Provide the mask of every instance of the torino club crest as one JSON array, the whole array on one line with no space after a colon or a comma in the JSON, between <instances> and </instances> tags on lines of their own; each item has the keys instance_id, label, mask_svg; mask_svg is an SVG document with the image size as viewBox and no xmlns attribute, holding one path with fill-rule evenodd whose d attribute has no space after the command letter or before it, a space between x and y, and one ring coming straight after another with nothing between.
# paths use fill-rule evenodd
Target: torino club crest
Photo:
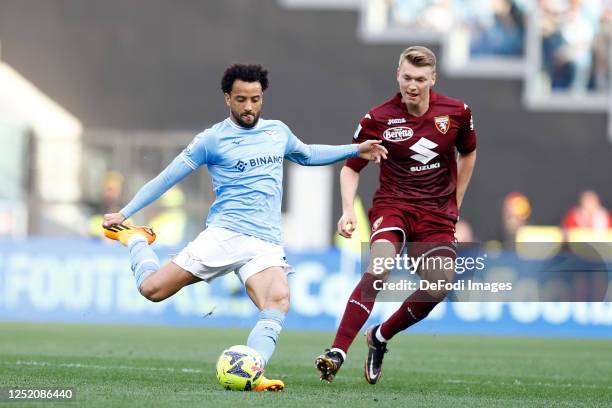
<instances>
[{"instance_id":1,"label":"torino club crest","mask_svg":"<svg viewBox=\"0 0 612 408\"><path fill-rule=\"evenodd\" d=\"M444 115L446 116L439 116L434 118L434 120L437 130L443 134L447 133L450 127L450 119L448 115Z\"/></svg>"}]
</instances>

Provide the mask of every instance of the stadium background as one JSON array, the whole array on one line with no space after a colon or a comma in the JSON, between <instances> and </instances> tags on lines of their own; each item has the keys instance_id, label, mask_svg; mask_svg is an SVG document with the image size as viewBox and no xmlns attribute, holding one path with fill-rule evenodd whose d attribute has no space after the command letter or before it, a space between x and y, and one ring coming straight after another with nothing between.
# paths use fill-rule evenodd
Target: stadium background
<instances>
[{"instance_id":1,"label":"stadium background","mask_svg":"<svg viewBox=\"0 0 612 408\"><path fill-rule=\"evenodd\" d=\"M265 96L264 117L283 119L306 143L348 143L361 116L372 106L390 97L396 90L394 75L399 53L407 44L424 43L437 50L440 62L437 91L465 100L473 109L479 140L477 165L462 211L480 241L504 242L502 208L508 193L519 192L529 199L528 224L556 227L534 231L535 238L558 235L561 220L585 189L596 190L604 206L612 206L608 70L601 80L547 87L538 21L544 12L532 2L513 2L515 7L524 7L516 33L525 41L522 47L465 54L465 22L446 24L449 13L437 13L427 23L413 17L445 2L264 0L178 1L1 0L0 5L0 129L3 188L0 192L0 319L21 321L135 323L249 327L256 312L231 276L212 285L196 284L171 301L150 305L135 292L124 249L99 239L97 212L105 189L119 188L123 204L148 179L156 174L196 133L228 115L218 84L224 67L235 61L256 61L270 69L271 85ZM340 211L336 166L318 169L287 168L284 209L288 256L298 270L292 279L293 307L287 327L332 330L359 269L357 256L348 248L334 247L333 228ZM425 333L513 334L610 337L612 322L610 302L591 304L450 304L439 307L429 320L414 329ZM191 176L163 204L143 212L136 220L145 223L158 216L164 236L182 232L169 246L158 247L161 254L175 253L178 242L196 234L212 199L206 173ZM360 194L367 208L378 180L374 165L362 177ZM487 14L489 3L463 0L454 6ZM609 2L585 1L585 5L601 5L598 16L609 15ZM375 319L393 311L394 304L378 305ZM591 36L610 27L608 19ZM406 3L420 13L406 14ZM561 12L570 3L558 1Z\"/></svg>"}]
</instances>

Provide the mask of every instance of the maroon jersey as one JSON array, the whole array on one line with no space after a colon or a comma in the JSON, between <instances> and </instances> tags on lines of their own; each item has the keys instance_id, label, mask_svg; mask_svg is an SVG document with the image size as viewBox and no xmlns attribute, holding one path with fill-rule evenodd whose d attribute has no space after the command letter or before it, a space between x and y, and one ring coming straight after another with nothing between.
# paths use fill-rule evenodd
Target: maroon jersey
<instances>
[{"instance_id":1,"label":"maroon jersey","mask_svg":"<svg viewBox=\"0 0 612 408\"><path fill-rule=\"evenodd\" d=\"M456 153L468 154L476 149L476 137L470 108L464 102L431 91L429 110L419 118L409 114L400 94L369 111L361 121L354 137L353 143L360 143L369 139L381 140L389 152L387 160L383 160L380 166L379 187L374 196L373 205L377 207L391 206L408 210L416 205L431 212L456 220L458 215L456 199L457 172ZM347 160L346 165L358 173L369 163L360 157Z\"/></svg>"}]
</instances>

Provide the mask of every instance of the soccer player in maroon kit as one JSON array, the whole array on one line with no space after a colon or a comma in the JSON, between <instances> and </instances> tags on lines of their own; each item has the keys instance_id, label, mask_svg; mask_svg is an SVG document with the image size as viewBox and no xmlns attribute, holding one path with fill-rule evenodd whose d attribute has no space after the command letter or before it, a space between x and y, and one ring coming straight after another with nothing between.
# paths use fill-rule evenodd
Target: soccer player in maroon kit
<instances>
[{"instance_id":1,"label":"soccer player in maroon kit","mask_svg":"<svg viewBox=\"0 0 612 408\"><path fill-rule=\"evenodd\" d=\"M373 260L377 258L392 258L403 251L407 243L412 256L436 257L445 260L455 258L455 224L459 215L459 210L472 173L476 157L476 137L470 108L462 101L439 94L431 90L436 81L436 56L426 47L414 46L404 50L400 57L397 73L399 93L389 100L371 109L361 121L354 137L355 144L368 139L380 140L388 150L388 159L381 163L379 187L375 194L369 216L372 227L370 241L370 264L348 300L345 311L331 348L315 360L322 380L332 381L345 359L349 347L371 313L381 280L386 281L389 270L375 271ZM380 378L387 342L396 334L425 318L434 307L445 298L447 293L444 289L432 290L418 290L409 296L395 313L384 322L367 330L368 355L364 367L366 381L374 385ZM365 160L354 158L347 161L340 174L343 214L338 223L338 232L346 238L350 238L357 221L354 213L353 204L359 181L359 172L368 164ZM426 275L426 271L417 271L422 279L436 281L441 277L447 281L452 281L453 269L442 269Z\"/></svg>"}]
</instances>

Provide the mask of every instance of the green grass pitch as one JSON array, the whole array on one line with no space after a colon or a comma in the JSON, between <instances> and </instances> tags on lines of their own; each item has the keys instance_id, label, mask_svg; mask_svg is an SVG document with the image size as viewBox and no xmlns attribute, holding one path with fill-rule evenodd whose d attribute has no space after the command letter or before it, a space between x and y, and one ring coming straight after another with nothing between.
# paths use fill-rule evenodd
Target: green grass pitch
<instances>
[{"instance_id":1,"label":"green grass pitch","mask_svg":"<svg viewBox=\"0 0 612 408\"><path fill-rule=\"evenodd\" d=\"M547 407L612 406L612 342L607 340L411 335L400 335L391 342L381 382L373 387L363 380L362 366L365 355L365 340L360 335L352 348L347 361L333 384L320 383L313 360L331 341L333 333L284 331L276 352L266 370L268 376L284 379L287 389L281 393L234 392L223 390L216 381L214 370L215 359L226 346L245 343L248 331L235 329L124 326L0 323L0 387L75 387L77 402L39 403L42 407L63 406L163 407L242 406L261 405L303 407L338 406L387 406ZM10 407L35 406L29 403L8 403Z\"/></svg>"}]
</instances>

